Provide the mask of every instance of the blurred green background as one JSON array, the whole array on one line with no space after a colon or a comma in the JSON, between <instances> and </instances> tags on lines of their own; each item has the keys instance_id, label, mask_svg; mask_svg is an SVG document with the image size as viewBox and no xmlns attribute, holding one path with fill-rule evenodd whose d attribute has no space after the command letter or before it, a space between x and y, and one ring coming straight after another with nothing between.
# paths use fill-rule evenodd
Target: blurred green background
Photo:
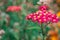
<instances>
[{"instance_id":1,"label":"blurred green background","mask_svg":"<svg viewBox=\"0 0 60 40\"><path fill-rule=\"evenodd\" d=\"M35 23L31 21L27 21L25 18L27 15L28 14L38 11L38 6L42 5L40 4L36 3L40 1L38 0L0 0L0 12L1 10L0 14L2 14L3 16L0 15L1 18L0 17L0 31L1 29L5 31L5 32L6 33L1 36L0 34L0 40L42 40L42 36L43 38L41 31L42 31L38 23ZM50 11L56 13L56 15L59 11L60 13L60 4L54 0L50 0L52 1L54 1L47 5L50 7ZM8 6L21 6L22 8L22 10L18 12L6 12L6 10ZM51 28L47 26L46 28L46 32L48 32ZM6 20L6 15L8 18L8 20ZM58 1L59 1L60 0L58 0ZM57 6L56 7L56 5L57 5ZM2 21L1 19L2 18Z\"/></svg>"}]
</instances>

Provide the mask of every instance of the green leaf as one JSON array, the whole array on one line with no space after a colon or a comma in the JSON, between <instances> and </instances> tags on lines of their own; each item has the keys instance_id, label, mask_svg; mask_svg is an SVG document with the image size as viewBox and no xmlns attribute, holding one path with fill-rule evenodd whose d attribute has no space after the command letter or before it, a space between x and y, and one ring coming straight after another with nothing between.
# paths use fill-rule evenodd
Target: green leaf
<instances>
[{"instance_id":1,"label":"green leaf","mask_svg":"<svg viewBox=\"0 0 60 40\"><path fill-rule=\"evenodd\" d=\"M37 5L37 2L40 0L32 0L33 5Z\"/></svg>"},{"instance_id":2,"label":"green leaf","mask_svg":"<svg viewBox=\"0 0 60 40\"><path fill-rule=\"evenodd\" d=\"M38 26L34 27L27 27L27 30L30 30L35 29L40 30L40 27L36 27Z\"/></svg>"}]
</instances>

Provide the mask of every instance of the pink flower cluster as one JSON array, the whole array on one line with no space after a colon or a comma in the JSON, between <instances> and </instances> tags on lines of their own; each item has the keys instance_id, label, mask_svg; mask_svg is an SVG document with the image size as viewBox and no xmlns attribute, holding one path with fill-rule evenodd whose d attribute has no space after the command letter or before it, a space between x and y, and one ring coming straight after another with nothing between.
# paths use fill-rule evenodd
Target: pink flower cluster
<instances>
[{"instance_id":1,"label":"pink flower cluster","mask_svg":"<svg viewBox=\"0 0 60 40\"><path fill-rule=\"evenodd\" d=\"M51 12L43 11L39 10L38 12L27 15L26 18L28 20L32 20L33 22L44 23L50 22L54 23L58 22L58 16L57 18L56 14L52 14Z\"/></svg>"},{"instance_id":2,"label":"pink flower cluster","mask_svg":"<svg viewBox=\"0 0 60 40\"><path fill-rule=\"evenodd\" d=\"M21 7L19 6L8 6L7 10L5 11L10 12L20 11L21 9Z\"/></svg>"},{"instance_id":3,"label":"pink flower cluster","mask_svg":"<svg viewBox=\"0 0 60 40\"><path fill-rule=\"evenodd\" d=\"M41 10L47 10L48 8L48 6L46 5L41 5L43 6L39 6L38 9Z\"/></svg>"}]
</instances>

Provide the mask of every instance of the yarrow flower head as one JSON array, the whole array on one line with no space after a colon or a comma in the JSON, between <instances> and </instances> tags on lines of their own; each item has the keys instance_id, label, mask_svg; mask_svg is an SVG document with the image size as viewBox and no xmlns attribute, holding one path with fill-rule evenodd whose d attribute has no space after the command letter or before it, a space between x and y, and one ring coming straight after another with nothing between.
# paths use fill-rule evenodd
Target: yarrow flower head
<instances>
[{"instance_id":1,"label":"yarrow flower head","mask_svg":"<svg viewBox=\"0 0 60 40\"><path fill-rule=\"evenodd\" d=\"M21 6L8 6L7 10L5 11L9 12L13 12L20 11L21 10Z\"/></svg>"},{"instance_id":2,"label":"yarrow flower head","mask_svg":"<svg viewBox=\"0 0 60 40\"><path fill-rule=\"evenodd\" d=\"M33 22L44 23L50 22L54 23L58 22L59 19L58 18L56 15L57 14L53 14L50 12L45 11L47 12L40 11L36 11L38 12L30 14L27 16L26 17L27 20L32 20Z\"/></svg>"},{"instance_id":3,"label":"yarrow flower head","mask_svg":"<svg viewBox=\"0 0 60 40\"><path fill-rule=\"evenodd\" d=\"M48 6L46 5L41 5L43 6L39 6L38 9L41 10L47 10L48 8Z\"/></svg>"},{"instance_id":4,"label":"yarrow flower head","mask_svg":"<svg viewBox=\"0 0 60 40\"><path fill-rule=\"evenodd\" d=\"M32 13L26 16L27 21L28 20L32 20L34 22L42 23L46 23L50 22L54 23L58 22L59 19L56 14L54 14L51 12L47 11L48 6L44 5L43 5L39 7L39 11L38 11L34 13Z\"/></svg>"}]
</instances>

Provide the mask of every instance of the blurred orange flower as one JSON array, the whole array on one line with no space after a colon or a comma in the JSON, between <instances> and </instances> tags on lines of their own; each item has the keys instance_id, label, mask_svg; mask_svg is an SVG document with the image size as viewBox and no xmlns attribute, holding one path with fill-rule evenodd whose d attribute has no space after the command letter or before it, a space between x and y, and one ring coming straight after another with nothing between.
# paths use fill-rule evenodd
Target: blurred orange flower
<instances>
[{"instance_id":1,"label":"blurred orange flower","mask_svg":"<svg viewBox=\"0 0 60 40\"><path fill-rule=\"evenodd\" d=\"M52 36L56 36L57 34L55 31L51 30L47 33Z\"/></svg>"},{"instance_id":2,"label":"blurred orange flower","mask_svg":"<svg viewBox=\"0 0 60 40\"><path fill-rule=\"evenodd\" d=\"M56 3L59 4L60 4L60 0L56 0Z\"/></svg>"},{"instance_id":3,"label":"blurred orange flower","mask_svg":"<svg viewBox=\"0 0 60 40\"><path fill-rule=\"evenodd\" d=\"M57 22L57 25L59 29L60 27L60 22Z\"/></svg>"},{"instance_id":4,"label":"blurred orange flower","mask_svg":"<svg viewBox=\"0 0 60 40\"><path fill-rule=\"evenodd\" d=\"M60 10L58 13L57 11L57 16L60 17Z\"/></svg>"},{"instance_id":5,"label":"blurred orange flower","mask_svg":"<svg viewBox=\"0 0 60 40\"><path fill-rule=\"evenodd\" d=\"M58 33L54 32L56 31L50 30L48 33L48 35L50 35L49 39L52 40L58 40Z\"/></svg>"}]
</instances>

